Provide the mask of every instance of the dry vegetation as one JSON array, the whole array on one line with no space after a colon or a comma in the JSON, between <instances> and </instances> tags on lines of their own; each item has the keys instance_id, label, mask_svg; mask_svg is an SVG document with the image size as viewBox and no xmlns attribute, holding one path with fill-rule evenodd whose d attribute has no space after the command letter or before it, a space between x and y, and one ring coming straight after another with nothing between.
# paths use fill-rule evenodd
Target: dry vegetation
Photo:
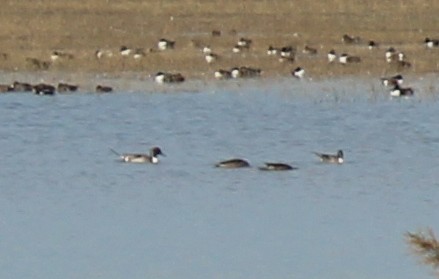
<instances>
[{"instance_id":1,"label":"dry vegetation","mask_svg":"<svg viewBox=\"0 0 439 279\"><path fill-rule=\"evenodd\" d=\"M262 68L267 76L288 75L293 67L303 66L311 76L351 74L370 74L377 75L392 74L399 70L384 61L384 50L391 45L405 52L413 66L408 71L419 73L439 71L439 49L426 50L422 43L425 37L439 37L439 16L439 1L422 0L408 1L377 0L365 1L334 0L330 1L267 0L241 1L230 0L220 1L186 0L149 1L133 0L95 0L81 1L59 0L4 0L0 12L0 69L7 71L39 71L44 68L29 62L29 57L50 63L50 55L55 49L75 55L73 59L60 59L48 67L47 72L141 72L149 74L159 71L180 71L189 77L211 77L215 69L244 65ZM158 40L163 37L176 40L176 50L163 52L148 52L143 59L122 58L119 54L107 59L96 59L94 54L97 49L109 49L117 54L119 47L124 45L134 48L155 49ZM266 50L269 45L281 46L294 45L299 51L296 63L283 65L266 55ZM326 53L333 48L339 52L347 52L362 57L363 63L346 67L326 64ZM344 34L350 34L380 43L380 49L371 51L363 44L352 46L343 45L340 38ZM250 51L244 54L232 54L231 49L239 37L248 37L255 41ZM209 45L222 57L215 65L207 65L198 47L203 45ZM305 45L316 47L320 53L314 57L309 57L300 53ZM215 29L222 32L221 37L212 37L210 32Z\"/></svg>"},{"instance_id":2,"label":"dry vegetation","mask_svg":"<svg viewBox=\"0 0 439 279\"><path fill-rule=\"evenodd\" d=\"M406 233L406 239L412 250L417 256L421 257L424 264L432 266L436 271L439 267L439 242L431 229L430 229L425 232L411 233Z\"/></svg>"}]
</instances>

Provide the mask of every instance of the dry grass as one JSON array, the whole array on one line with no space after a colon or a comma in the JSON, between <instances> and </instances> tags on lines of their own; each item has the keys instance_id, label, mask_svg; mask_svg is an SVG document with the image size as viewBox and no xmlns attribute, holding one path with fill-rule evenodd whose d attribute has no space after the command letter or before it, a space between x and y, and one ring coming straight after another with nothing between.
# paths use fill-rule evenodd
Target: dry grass
<instances>
[{"instance_id":1,"label":"dry grass","mask_svg":"<svg viewBox=\"0 0 439 279\"><path fill-rule=\"evenodd\" d=\"M379 0L363 1L309 1L271 0L237 1L232 0L218 1L188 0L147 1L135 0L116 1L107 0L72 1L67 0L8 0L3 3L0 13L0 50L8 56L0 61L0 69L8 71L39 70L27 62L25 58L34 58L44 61L50 61L50 53L55 50L62 50L73 54L75 58L68 61L58 61L49 67L49 71L63 71L110 72L131 71L153 73L159 70L182 71L189 77L209 76L217 68L229 68L236 65L246 65L263 68L266 76L288 75L292 68L302 65L312 76L354 74L381 75L398 71L384 62L383 55L385 48L392 45L405 52L414 66L409 71L419 73L439 71L439 50L426 51L421 43L426 36L437 37L439 1L426 0L404 1ZM155 48L157 41L163 37L176 40L176 50L163 53L149 52L140 62L116 56L111 59L97 60L94 56L95 50L103 48L117 52L121 45L146 49ZM265 52L269 44L278 45L294 45L300 51L306 43L319 49L318 57L298 56L295 65L284 65L266 57ZM351 67L327 66L325 53L331 48L362 56L363 63ZM363 46L348 46L341 43L341 36L346 33L362 37L365 41L372 39L381 43L381 48L371 52ZM252 37L254 44L250 52L242 55L233 55L230 50L240 36ZM197 46L210 45L223 57L218 63L212 66L206 64ZM222 30L222 36L213 38L210 34L213 29Z\"/></svg>"},{"instance_id":2,"label":"dry grass","mask_svg":"<svg viewBox=\"0 0 439 279\"><path fill-rule=\"evenodd\" d=\"M439 269L439 242L431 229L429 229L425 232L411 233L406 233L406 239L412 250L417 256L421 257L423 263L431 266L435 269Z\"/></svg>"}]
</instances>

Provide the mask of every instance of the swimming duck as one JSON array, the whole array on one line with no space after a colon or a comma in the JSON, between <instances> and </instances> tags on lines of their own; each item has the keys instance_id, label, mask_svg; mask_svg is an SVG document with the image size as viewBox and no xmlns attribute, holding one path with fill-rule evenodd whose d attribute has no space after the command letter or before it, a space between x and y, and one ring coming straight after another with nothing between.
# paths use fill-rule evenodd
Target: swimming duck
<instances>
[{"instance_id":1,"label":"swimming duck","mask_svg":"<svg viewBox=\"0 0 439 279\"><path fill-rule=\"evenodd\" d=\"M396 84L394 88L390 91L390 95L393 97L407 97L412 96L414 95L414 91L413 89L409 87L403 88L398 84Z\"/></svg>"},{"instance_id":2,"label":"swimming duck","mask_svg":"<svg viewBox=\"0 0 439 279\"><path fill-rule=\"evenodd\" d=\"M391 77L385 77L381 78L381 81L384 86L390 86L401 85L403 82L403 78L401 74L396 75Z\"/></svg>"},{"instance_id":3,"label":"swimming duck","mask_svg":"<svg viewBox=\"0 0 439 279\"><path fill-rule=\"evenodd\" d=\"M122 162L135 163L149 163L156 164L160 161L159 160L157 156L160 155L165 156L165 155L161 150L159 147L154 147L150 149L149 154L135 153L127 153L121 154L116 151L112 149L110 149L112 152L119 156Z\"/></svg>"},{"instance_id":4,"label":"swimming duck","mask_svg":"<svg viewBox=\"0 0 439 279\"><path fill-rule=\"evenodd\" d=\"M229 159L231 160L222 161L216 164L215 167L224 168L237 168L250 167L250 165L246 160L240 159Z\"/></svg>"},{"instance_id":5,"label":"swimming duck","mask_svg":"<svg viewBox=\"0 0 439 279\"><path fill-rule=\"evenodd\" d=\"M322 162L330 163L334 163L341 164L344 162L344 155L342 150L338 150L337 154L327 154L315 152L313 153L315 154L319 157Z\"/></svg>"},{"instance_id":6,"label":"swimming duck","mask_svg":"<svg viewBox=\"0 0 439 279\"><path fill-rule=\"evenodd\" d=\"M293 170L298 169L288 164L282 163L270 163L266 162L264 167L259 167L260 170L269 171L280 171Z\"/></svg>"}]
</instances>

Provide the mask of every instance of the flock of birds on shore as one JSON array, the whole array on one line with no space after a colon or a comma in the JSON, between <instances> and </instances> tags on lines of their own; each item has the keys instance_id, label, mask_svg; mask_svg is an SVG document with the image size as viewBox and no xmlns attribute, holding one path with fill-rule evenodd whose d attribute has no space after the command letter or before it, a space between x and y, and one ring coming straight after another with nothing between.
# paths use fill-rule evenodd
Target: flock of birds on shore
<instances>
[{"instance_id":1,"label":"flock of birds on shore","mask_svg":"<svg viewBox=\"0 0 439 279\"><path fill-rule=\"evenodd\" d=\"M126 163L143 163L158 164L159 160L158 155L165 156L165 155L159 147L154 147L150 149L149 154L137 153L119 153L113 149L109 149L118 156L120 161ZM230 159L216 163L214 166L218 168L232 169L243 168L247 168L251 167L250 163L247 160L239 158ZM323 163L340 164L344 164L344 154L342 150L338 150L336 154L329 154L314 152L314 153ZM260 170L267 171L282 171L297 170L298 168L289 164L278 162L266 162L264 166L259 167Z\"/></svg>"},{"instance_id":2,"label":"flock of birds on shore","mask_svg":"<svg viewBox=\"0 0 439 279\"><path fill-rule=\"evenodd\" d=\"M33 92L39 95L53 95L56 93L65 93L78 91L79 85L61 82L57 86L45 83L32 84L15 81L11 84L0 84L0 92ZM221 80L244 78L255 78L261 76L263 71L259 68L244 66L236 66L229 69L219 69L214 72L214 78ZM133 49L126 46L120 46L119 53L121 57L132 57L135 59L139 59L145 56L147 52L159 52L173 50L177 46L175 41L162 38L157 43L156 48L146 51L141 48ZM409 87L402 87L403 79L401 74L396 75L381 78L381 82L385 87L390 89L390 96L395 97L406 96L414 96L414 90ZM279 47L275 47L271 45L267 48L266 54L276 58L281 62L294 63L297 52L297 48L290 45ZM397 70L400 70L411 67L411 63L406 59L406 55L402 52L397 50L393 47L388 47L385 52L384 57L387 63L395 64ZM358 63L362 62L361 57L343 53L337 55L336 51L333 49L327 53L327 59L328 63L337 63L344 65ZM186 80L185 76L180 73L164 72L160 71L151 77L157 84L176 83L180 83ZM252 39L241 37L231 49L233 53L245 52L250 50L253 42ZM214 52L210 46L206 45L196 45L203 54L206 62L211 64L218 60L220 56ZM53 51L50 58L53 63L59 60L69 60L75 58L72 54L59 51ZM344 34L341 40L344 44L351 45L364 44L364 42L360 37ZM114 56L113 51L106 49L97 49L94 56L98 59L110 58ZM45 69L52 63L34 58L25 59L39 69ZM427 49L439 48L439 39L433 39L426 37L423 43ZM291 76L298 79L302 79L305 75L305 70L300 66L291 71ZM307 55L316 55L318 50L306 44L301 52ZM104 93L113 91L112 87L104 85L97 85L94 92ZM367 46L370 50L378 48L378 44L374 41L368 41ZM221 36L221 32L217 30L213 30L212 36Z\"/></svg>"}]
</instances>

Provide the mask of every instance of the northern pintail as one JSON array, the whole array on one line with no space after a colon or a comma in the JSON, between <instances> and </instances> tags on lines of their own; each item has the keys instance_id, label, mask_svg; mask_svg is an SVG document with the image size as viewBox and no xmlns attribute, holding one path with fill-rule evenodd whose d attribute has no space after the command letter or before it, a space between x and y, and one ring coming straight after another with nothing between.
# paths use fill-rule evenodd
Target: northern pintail
<instances>
[{"instance_id":1,"label":"northern pintail","mask_svg":"<svg viewBox=\"0 0 439 279\"><path fill-rule=\"evenodd\" d=\"M176 73L174 74L172 73L158 72L154 77L155 82L162 84L167 83L180 83L185 81L185 80L184 76L180 73Z\"/></svg>"},{"instance_id":2,"label":"northern pintail","mask_svg":"<svg viewBox=\"0 0 439 279\"><path fill-rule=\"evenodd\" d=\"M226 70L222 69L220 69L214 72L214 77L217 79L228 79L232 78L232 74L231 71Z\"/></svg>"},{"instance_id":3,"label":"northern pintail","mask_svg":"<svg viewBox=\"0 0 439 279\"><path fill-rule=\"evenodd\" d=\"M119 51L120 51L121 56L125 56L124 57L131 55L133 51L133 49L129 48L126 46L121 46Z\"/></svg>"},{"instance_id":4,"label":"northern pintail","mask_svg":"<svg viewBox=\"0 0 439 279\"><path fill-rule=\"evenodd\" d=\"M403 82L403 76L400 74L397 75L389 77L385 77L381 78L381 82L385 87L390 86L401 85Z\"/></svg>"},{"instance_id":5,"label":"northern pintail","mask_svg":"<svg viewBox=\"0 0 439 279\"><path fill-rule=\"evenodd\" d=\"M297 78L300 79L302 79L304 77L305 71L302 67L297 67L296 69L292 71L292 75Z\"/></svg>"},{"instance_id":6,"label":"northern pintail","mask_svg":"<svg viewBox=\"0 0 439 279\"><path fill-rule=\"evenodd\" d=\"M158 155L159 156L160 155L165 156L165 155L161 150L159 147L154 147L150 149L149 154L135 153L125 153L121 154L116 151L112 149L110 149L112 152L119 156L121 161L123 162L132 163L150 163L155 164L159 163Z\"/></svg>"},{"instance_id":7,"label":"northern pintail","mask_svg":"<svg viewBox=\"0 0 439 279\"><path fill-rule=\"evenodd\" d=\"M175 41L167 40L169 39L161 38L157 44L158 49L161 50L174 49L175 45Z\"/></svg>"},{"instance_id":8,"label":"northern pintail","mask_svg":"<svg viewBox=\"0 0 439 279\"><path fill-rule=\"evenodd\" d=\"M214 62L214 61L218 60L219 56L217 54L213 53L209 53L205 55L205 59L208 64L209 62L209 64Z\"/></svg>"},{"instance_id":9,"label":"northern pintail","mask_svg":"<svg viewBox=\"0 0 439 279\"><path fill-rule=\"evenodd\" d=\"M345 53L344 53L340 55L339 60L340 63L346 65L344 64L355 63L359 63L361 62L361 58L357 56L352 56Z\"/></svg>"},{"instance_id":10,"label":"northern pintail","mask_svg":"<svg viewBox=\"0 0 439 279\"><path fill-rule=\"evenodd\" d=\"M262 70L258 68L246 67L247 66L243 66L239 67L236 67L231 69L231 74L233 78L251 78L260 76L262 72Z\"/></svg>"},{"instance_id":11,"label":"northern pintail","mask_svg":"<svg viewBox=\"0 0 439 279\"><path fill-rule=\"evenodd\" d=\"M215 167L222 168L237 168L250 167L250 165L246 160L242 159L229 159L231 160L222 161L216 164Z\"/></svg>"},{"instance_id":12,"label":"northern pintail","mask_svg":"<svg viewBox=\"0 0 439 279\"><path fill-rule=\"evenodd\" d=\"M335 49L334 51L333 49L329 51L327 55L328 61L330 63L332 63L337 60L337 55L335 51Z\"/></svg>"},{"instance_id":13,"label":"northern pintail","mask_svg":"<svg viewBox=\"0 0 439 279\"><path fill-rule=\"evenodd\" d=\"M430 48L439 47L439 39L430 39L428 36L426 39L425 37L424 43L427 48Z\"/></svg>"},{"instance_id":14,"label":"northern pintail","mask_svg":"<svg viewBox=\"0 0 439 279\"><path fill-rule=\"evenodd\" d=\"M409 97L414 95L414 91L413 89L409 87L403 88L396 84L394 88L390 91L390 96L395 97Z\"/></svg>"},{"instance_id":15,"label":"northern pintail","mask_svg":"<svg viewBox=\"0 0 439 279\"><path fill-rule=\"evenodd\" d=\"M315 154L319 157L322 162L330 163L334 163L341 164L344 162L344 155L342 150L338 150L337 154L327 154L315 152L313 153Z\"/></svg>"}]
</instances>

